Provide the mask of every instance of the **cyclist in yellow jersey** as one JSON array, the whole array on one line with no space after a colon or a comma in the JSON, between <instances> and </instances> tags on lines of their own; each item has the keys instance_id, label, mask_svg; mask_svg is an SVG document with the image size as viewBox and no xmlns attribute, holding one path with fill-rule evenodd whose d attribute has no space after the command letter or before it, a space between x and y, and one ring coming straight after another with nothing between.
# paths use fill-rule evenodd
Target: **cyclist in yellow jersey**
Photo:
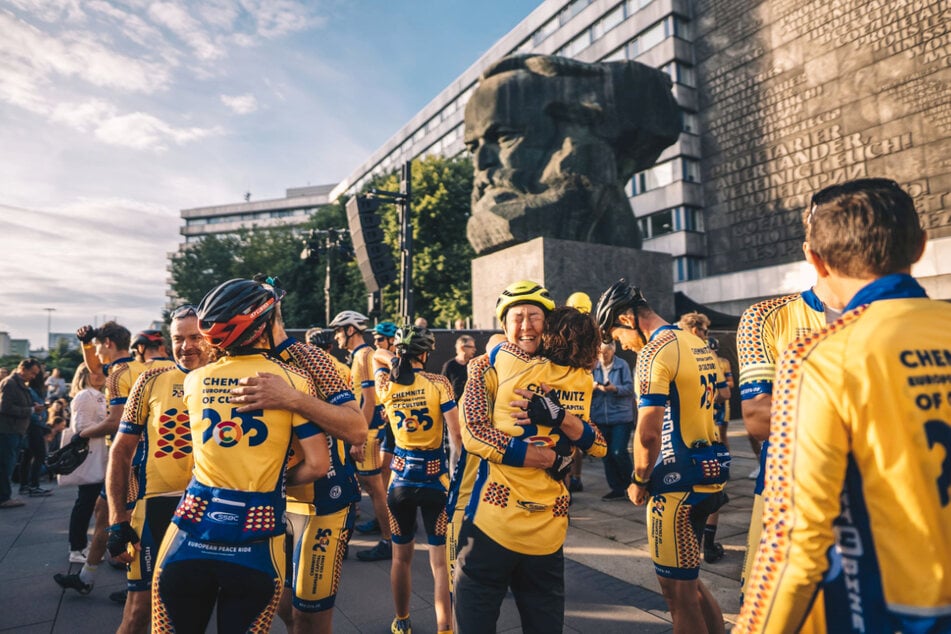
<instances>
[{"instance_id":1,"label":"cyclist in yellow jersey","mask_svg":"<svg viewBox=\"0 0 951 634\"><path fill-rule=\"evenodd\" d=\"M116 434L123 409L134 382L142 372L153 366L173 366L171 360L157 358L160 353L158 349L146 350L144 360L140 361L129 355L132 334L124 327L110 320L97 328L87 325L77 329L77 336L82 343L82 354L92 376L103 376L108 409L106 418L98 424L84 428L79 435L86 438L107 437L107 443L112 435ZM87 594L92 590L99 564L103 561L106 550L108 519L109 511L104 488L96 502L94 529L85 563L79 574L54 574L54 579L61 587L75 589L81 594Z\"/></svg>"},{"instance_id":2,"label":"cyclist in yellow jersey","mask_svg":"<svg viewBox=\"0 0 951 634\"><path fill-rule=\"evenodd\" d=\"M766 459L769 448L770 410L777 362L780 354L789 344L798 338L816 331L840 317L841 312L827 305L828 291L823 279L818 279L813 287L802 292L759 302L746 310L741 317L737 333L737 345L741 407L745 427L752 442L761 442L755 474L754 498L747 540L747 546L741 576L741 603L762 529L762 493L766 471ZM805 230L806 212L802 219Z\"/></svg>"},{"instance_id":3,"label":"cyclist in yellow jersey","mask_svg":"<svg viewBox=\"0 0 951 634\"><path fill-rule=\"evenodd\" d=\"M106 478L106 488L110 507L108 549L117 560L129 564L127 588L128 592L123 617L118 632L148 632L151 606L151 582L157 552L178 502L190 479L193 466L192 445L188 415L183 402L183 384L186 373L208 363L208 347L199 330L195 307L186 305L172 312L170 329L176 365L164 365L147 370L140 375L133 387L124 409L118 432L113 442Z\"/></svg>"},{"instance_id":4,"label":"cyclist in yellow jersey","mask_svg":"<svg viewBox=\"0 0 951 634\"><path fill-rule=\"evenodd\" d=\"M911 197L890 179L864 179L830 187L815 194L806 217L806 257L828 288L832 305L845 311L838 321L795 342L782 353L776 375L776 391L784 396L774 400L764 499L764 526L736 632L794 632L815 627L819 587L825 596L824 632L951 632L951 406L942 387L951 384L951 306L930 299L910 274L927 241Z\"/></svg>"},{"instance_id":5,"label":"cyclist in yellow jersey","mask_svg":"<svg viewBox=\"0 0 951 634\"><path fill-rule=\"evenodd\" d=\"M197 310L202 335L214 346L226 352L226 357L187 374L184 385L184 403L189 413L195 470L161 545L152 590L152 632L204 631L217 604L217 630L222 632L267 631L277 606L284 577L285 486L305 484L325 475L329 465L327 441L319 426L299 415L285 410L271 409L240 413L231 400L231 391L241 378L264 372L276 374L302 392L316 393L312 380L297 371L265 356L274 343L272 327L282 294L270 284L234 278L214 288L203 299ZM292 437L299 439L303 460L290 470L286 468Z\"/></svg>"},{"instance_id":6,"label":"cyclist in yellow jersey","mask_svg":"<svg viewBox=\"0 0 951 634\"><path fill-rule=\"evenodd\" d=\"M446 574L446 495L448 483L448 463L443 444L444 435L448 430L453 453L457 450L460 440L456 405L451 385L446 377L422 371L436 340L428 329L406 325L395 331L393 351L381 348L374 355L376 390L393 433L395 443L391 468L393 475L389 486L387 503L393 534L393 561L391 567L391 580L396 616L390 627L393 634L411 633L409 607L411 587L411 565L414 550L417 512L421 512L428 542L430 565L434 580L434 603L438 631L451 632L451 617L448 582Z\"/></svg>"},{"instance_id":7,"label":"cyclist in yellow jersey","mask_svg":"<svg viewBox=\"0 0 951 634\"><path fill-rule=\"evenodd\" d=\"M386 483L381 479L380 446L385 432L382 408L378 405L374 389L372 358L375 349L365 342L364 335L367 325L367 317L355 311L344 311L335 316L329 325L334 329L335 340L340 348L349 352L351 356L351 386L370 429L364 446L354 445L351 449L351 455L356 462L356 469L360 485L370 498L375 515L368 523L355 526L357 532L381 532L381 540L371 549L359 551L356 556L364 562L391 559L391 532L388 524L386 502Z\"/></svg>"},{"instance_id":8,"label":"cyclist in yellow jersey","mask_svg":"<svg viewBox=\"0 0 951 634\"><path fill-rule=\"evenodd\" d=\"M710 345L713 338L709 338L710 318L703 314L698 312L692 312L682 315L677 325L681 330L691 333L707 343L719 366L727 392L718 394L714 401L713 408L714 422L717 427L719 440L729 449L727 438L727 421L725 417L725 405L729 400L732 382L727 379L721 357L717 356L716 349ZM719 511L709 514L703 530L702 545L704 561L711 564L719 561L724 557L725 553L723 546L715 540L718 527Z\"/></svg>"},{"instance_id":9,"label":"cyclist in yellow jersey","mask_svg":"<svg viewBox=\"0 0 951 634\"><path fill-rule=\"evenodd\" d=\"M158 358L170 360L168 353L164 336L161 330L151 329L138 332L132 339L130 344L135 360L144 362L150 359L154 359Z\"/></svg>"},{"instance_id":10,"label":"cyclist in yellow jersey","mask_svg":"<svg viewBox=\"0 0 951 634\"><path fill-rule=\"evenodd\" d=\"M493 349L485 362L478 361L471 369L464 397L463 441L467 454L464 470L477 469L458 539L458 555L454 572L454 619L457 632L495 632L501 602L509 588L515 596L523 632L560 632L564 622L564 573L563 544L567 527L568 493L564 480L570 470L572 450L575 445L593 456L602 456L607 452L603 438L586 419L593 387L589 370L596 360L598 339L593 321L572 308L559 308L551 333L562 341L556 350L566 355L556 363L538 356L554 305L547 290L534 282L524 281L507 286L497 302L496 313L510 342Z\"/></svg>"},{"instance_id":11,"label":"cyclist in yellow jersey","mask_svg":"<svg viewBox=\"0 0 951 634\"><path fill-rule=\"evenodd\" d=\"M699 579L701 535L708 516L725 504L724 484L729 478L729 453L719 439L713 416L715 398L727 396L725 380L705 340L669 324L653 311L639 289L621 279L605 291L599 300L596 314L604 341L618 340L623 348L636 352L635 386L638 396L638 417L634 435L634 471L628 493L635 505L647 505L648 540L655 571L671 613L674 634L724 633L723 616L715 599Z\"/></svg>"},{"instance_id":12,"label":"cyclist in yellow jersey","mask_svg":"<svg viewBox=\"0 0 951 634\"><path fill-rule=\"evenodd\" d=\"M384 421L380 438L380 470L381 478L384 488L388 488L392 475L390 469L390 465L392 461L395 442L391 426ZM375 348L394 352L394 340L397 329L396 323L390 321L380 321L373 329L373 344ZM377 396L378 406L382 408L382 404Z\"/></svg>"},{"instance_id":13,"label":"cyclist in yellow jersey","mask_svg":"<svg viewBox=\"0 0 951 634\"><path fill-rule=\"evenodd\" d=\"M287 336L279 307L272 326L273 348L270 355L303 371L312 379L317 390L317 396L306 395L274 374L262 374L242 379L232 393L231 402L241 404L237 412L283 408L312 420L319 420L330 444L330 466L326 475L312 483L287 488L287 576L277 612L291 632L331 632L333 625L333 610L343 564L353 525L353 506L360 496L348 442L364 443L367 431L366 423L349 387L349 371L326 352L333 343L332 330L316 347ZM301 459L301 446L295 438L288 465L292 467Z\"/></svg>"}]
</instances>

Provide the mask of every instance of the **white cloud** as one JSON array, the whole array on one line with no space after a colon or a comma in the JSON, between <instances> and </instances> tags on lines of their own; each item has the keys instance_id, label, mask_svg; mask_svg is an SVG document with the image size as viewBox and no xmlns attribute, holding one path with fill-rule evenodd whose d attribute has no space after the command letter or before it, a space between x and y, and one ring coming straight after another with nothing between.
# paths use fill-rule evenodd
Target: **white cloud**
<instances>
[{"instance_id":1,"label":"white cloud","mask_svg":"<svg viewBox=\"0 0 951 634\"><path fill-rule=\"evenodd\" d=\"M219 128L176 128L150 114L136 112L108 118L100 122L95 131L95 136L106 143L135 149L162 150L167 149L167 142L171 141L179 145L224 132Z\"/></svg>"},{"instance_id":2,"label":"white cloud","mask_svg":"<svg viewBox=\"0 0 951 634\"><path fill-rule=\"evenodd\" d=\"M18 243L42 244L42 250L34 250L34 257L8 258L8 280L0 289L0 304L5 307L2 326L15 338L28 337L34 347L45 346L46 306L55 308L52 318L54 331L70 332L81 324L116 316L132 330L144 329L151 320L160 318L164 303L167 252L176 248L180 218L176 211L131 200L106 199L80 199L50 210L24 209L0 205L0 253L18 253Z\"/></svg>"},{"instance_id":3,"label":"white cloud","mask_svg":"<svg viewBox=\"0 0 951 634\"><path fill-rule=\"evenodd\" d=\"M294 32L306 30L325 25L326 19L315 14L311 8L304 2L296 2L292 0L240 0L244 9L253 16L257 25L257 33L266 38L276 38Z\"/></svg>"},{"instance_id":4,"label":"white cloud","mask_svg":"<svg viewBox=\"0 0 951 634\"><path fill-rule=\"evenodd\" d=\"M220 99L227 107L237 114L242 115L253 113L258 110L258 104L254 95L250 94L242 95L221 95Z\"/></svg>"},{"instance_id":5,"label":"white cloud","mask_svg":"<svg viewBox=\"0 0 951 634\"><path fill-rule=\"evenodd\" d=\"M200 61L210 61L219 59L225 56L225 49L208 30L181 5L171 2L155 2L149 6L148 14L155 22L171 31L182 41L189 45Z\"/></svg>"}]
</instances>

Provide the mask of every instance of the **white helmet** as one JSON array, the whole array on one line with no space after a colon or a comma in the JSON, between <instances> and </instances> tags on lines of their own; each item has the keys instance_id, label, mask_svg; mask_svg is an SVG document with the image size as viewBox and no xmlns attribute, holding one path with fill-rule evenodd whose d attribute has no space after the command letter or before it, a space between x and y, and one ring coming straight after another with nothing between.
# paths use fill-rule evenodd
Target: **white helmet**
<instances>
[{"instance_id":1,"label":"white helmet","mask_svg":"<svg viewBox=\"0 0 951 634\"><path fill-rule=\"evenodd\" d=\"M330 323L328 327L333 328L351 326L360 331L366 330L368 322L368 318L362 314L355 311L347 310L338 313Z\"/></svg>"}]
</instances>

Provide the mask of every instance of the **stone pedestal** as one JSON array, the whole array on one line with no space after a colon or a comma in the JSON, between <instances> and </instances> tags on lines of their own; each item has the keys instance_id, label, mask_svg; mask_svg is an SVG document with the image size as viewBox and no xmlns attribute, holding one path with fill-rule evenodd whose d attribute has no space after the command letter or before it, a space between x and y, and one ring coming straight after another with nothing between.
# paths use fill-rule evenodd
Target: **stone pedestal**
<instances>
[{"instance_id":1,"label":"stone pedestal","mask_svg":"<svg viewBox=\"0 0 951 634\"><path fill-rule=\"evenodd\" d=\"M579 291L588 293L595 308L600 294L621 276L641 288L654 310L666 319L672 319L674 310L672 257L668 254L621 247L546 238L537 238L532 240L488 255L475 258L472 262L473 327L483 329L501 328L495 316L495 301L507 285L520 280L532 280L542 284L549 290L557 305L563 305L570 294Z\"/></svg>"}]
</instances>

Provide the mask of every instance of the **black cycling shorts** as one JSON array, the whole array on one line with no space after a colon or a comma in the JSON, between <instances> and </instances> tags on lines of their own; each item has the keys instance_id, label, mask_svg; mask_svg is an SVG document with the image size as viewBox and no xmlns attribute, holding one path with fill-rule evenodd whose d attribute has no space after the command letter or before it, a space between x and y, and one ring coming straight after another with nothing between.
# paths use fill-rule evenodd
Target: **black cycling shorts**
<instances>
[{"instance_id":1,"label":"black cycling shorts","mask_svg":"<svg viewBox=\"0 0 951 634\"><path fill-rule=\"evenodd\" d=\"M411 543L415 539L417 510L421 511L429 545L441 546L445 544L448 520L446 512L447 495L445 491L437 488L404 486L391 486L388 491L387 502L389 513L389 520L393 542L399 544Z\"/></svg>"}]
</instances>

